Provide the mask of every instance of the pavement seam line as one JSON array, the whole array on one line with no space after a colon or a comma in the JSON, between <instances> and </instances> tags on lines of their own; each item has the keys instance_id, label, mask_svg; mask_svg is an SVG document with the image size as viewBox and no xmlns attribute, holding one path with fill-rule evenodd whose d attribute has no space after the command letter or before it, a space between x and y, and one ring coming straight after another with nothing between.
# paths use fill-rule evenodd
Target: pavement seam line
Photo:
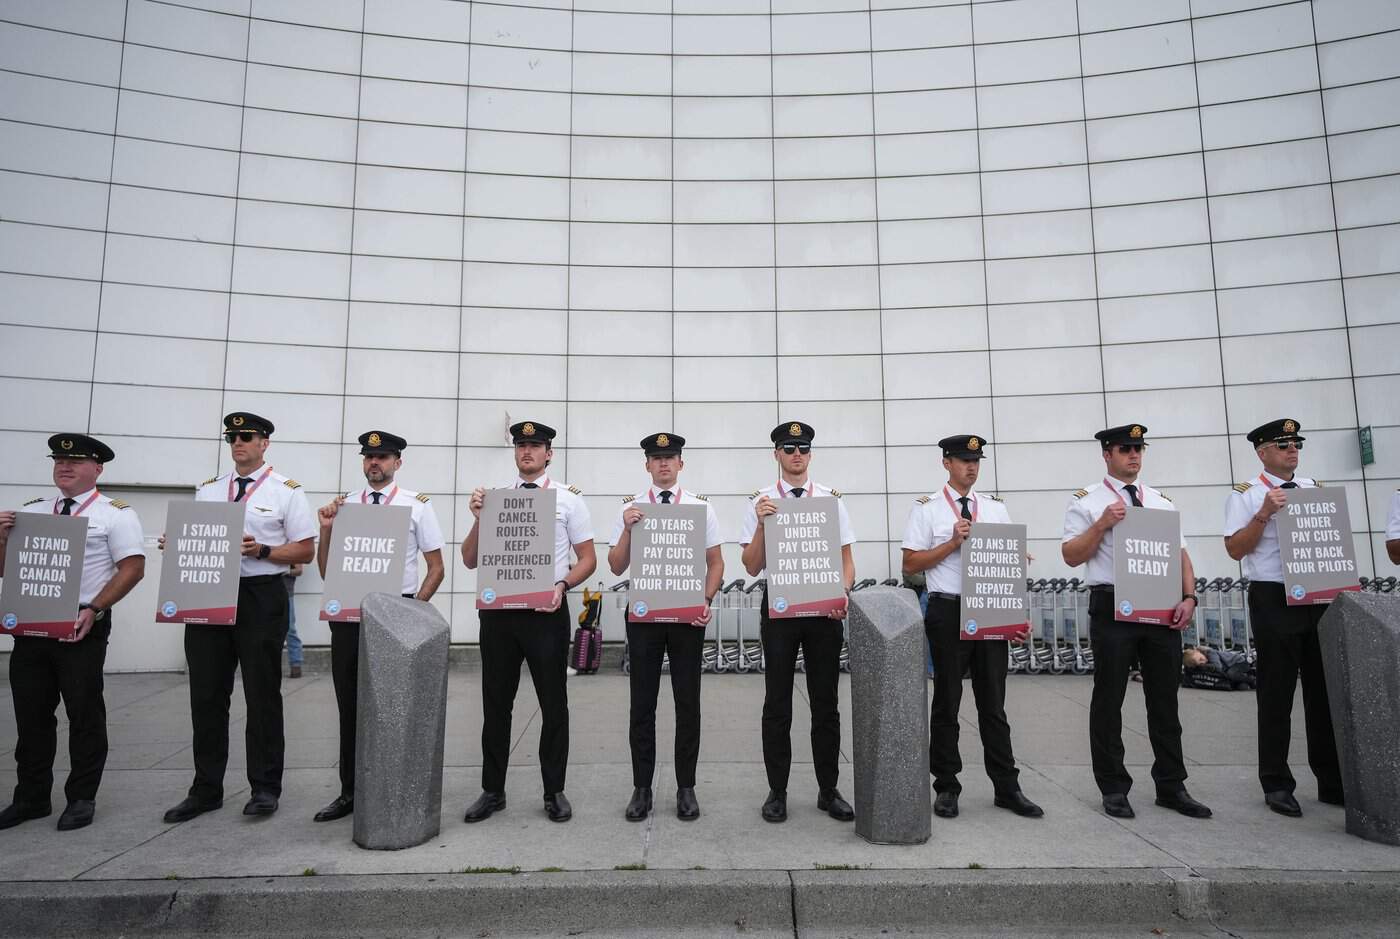
<instances>
[{"instance_id":1,"label":"pavement seam line","mask_svg":"<svg viewBox=\"0 0 1400 939\"><path fill-rule=\"evenodd\" d=\"M793 939L800 939L798 920L797 904L798 900L797 895L797 887L792 869L785 872L789 880L790 898L790 911L791 915Z\"/></svg>"}]
</instances>

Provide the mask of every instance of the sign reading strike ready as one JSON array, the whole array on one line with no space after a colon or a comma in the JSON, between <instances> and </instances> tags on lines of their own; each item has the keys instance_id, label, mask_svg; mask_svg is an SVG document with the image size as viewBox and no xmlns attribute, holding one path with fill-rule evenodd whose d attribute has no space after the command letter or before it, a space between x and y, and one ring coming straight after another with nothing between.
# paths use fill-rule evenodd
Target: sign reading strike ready
<instances>
[{"instance_id":1,"label":"sign reading strike ready","mask_svg":"<svg viewBox=\"0 0 1400 939\"><path fill-rule=\"evenodd\" d=\"M477 609L487 610L532 609L548 606L553 600L555 581L555 528L557 493L553 488L517 489L492 489L486 492L479 518Z\"/></svg>"},{"instance_id":2,"label":"sign reading strike ready","mask_svg":"<svg viewBox=\"0 0 1400 939\"><path fill-rule=\"evenodd\" d=\"M72 636L79 606L88 519L81 516L59 516L22 512L17 515L6 549L3 590L0 594L0 634L57 638Z\"/></svg>"},{"instance_id":3,"label":"sign reading strike ready","mask_svg":"<svg viewBox=\"0 0 1400 939\"><path fill-rule=\"evenodd\" d=\"M1127 507L1125 518L1114 527L1114 573L1115 619L1119 621L1170 625L1174 609L1182 598L1180 514L1170 510Z\"/></svg>"},{"instance_id":4,"label":"sign reading strike ready","mask_svg":"<svg viewBox=\"0 0 1400 939\"><path fill-rule=\"evenodd\" d=\"M769 616L773 618L824 616L847 605L842 572L838 500L834 497L815 497L804 499L780 500L778 512L763 519Z\"/></svg>"},{"instance_id":5,"label":"sign reading strike ready","mask_svg":"<svg viewBox=\"0 0 1400 939\"><path fill-rule=\"evenodd\" d=\"M1286 506L1276 514L1278 534L1288 605L1306 605L1331 602L1341 592L1360 589L1345 489L1339 487L1288 489Z\"/></svg>"},{"instance_id":6,"label":"sign reading strike ready","mask_svg":"<svg viewBox=\"0 0 1400 939\"><path fill-rule=\"evenodd\" d=\"M411 510L408 506L353 504L343 504L335 515L319 619L343 622L359 622L362 599L370 593L402 594L405 559L405 543L411 522Z\"/></svg>"},{"instance_id":7,"label":"sign reading strike ready","mask_svg":"<svg viewBox=\"0 0 1400 939\"><path fill-rule=\"evenodd\" d=\"M1020 524L974 523L961 548L963 567L960 618L961 638L970 640L987 639L1005 639L1021 635L1029 629L1029 609L1027 579L1026 525Z\"/></svg>"},{"instance_id":8,"label":"sign reading strike ready","mask_svg":"<svg viewBox=\"0 0 1400 939\"><path fill-rule=\"evenodd\" d=\"M162 623L233 625L236 620L241 551L246 505L239 503L172 501L168 505L165 531L167 541L161 573L156 621Z\"/></svg>"},{"instance_id":9,"label":"sign reading strike ready","mask_svg":"<svg viewBox=\"0 0 1400 939\"><path fill-rule=\"evenodd\" d=\"M629 607L628 618L633 622L691 622L705 611L704 587L707 570L705 538L706 524L706 505L649 504L642 507L645 516L631 528Z\"/></svg>"}]
</instances>

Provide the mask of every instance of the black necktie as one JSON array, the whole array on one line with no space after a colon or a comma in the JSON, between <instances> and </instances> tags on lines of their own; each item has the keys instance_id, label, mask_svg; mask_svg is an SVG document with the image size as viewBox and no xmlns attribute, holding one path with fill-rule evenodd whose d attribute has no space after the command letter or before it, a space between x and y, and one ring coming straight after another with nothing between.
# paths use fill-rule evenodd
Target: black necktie
<instances>
[{"instance_id":1,"label":"black necktie","mask_svg":"<svg viewBox=\"0 0 1400 939\"><path fill-rule=\"evenodd\" d=\"M671 502L672 494L671 490L664 490L659 493L662 504L668 504Z\"/></svg>"},{"instance_id":2,"label":"black necktie","mask_svg":"<svg viewBox=\"0 0 1400 939\"><path fill-rule=\"evenodd\" d=\"M237 477L238 490L234 502L242 501L246 493L246 488L254 481L249 477Z\"/></svg>"},{"instance_id":3,"label":"black necktie","mask_svg":"<svg viewBox=\"0 0 1400 939\"><path fill-rule=\"evenodd\" d=\"M1136 507L1142 507L1142 503L1138 495L1138 490L1136 486L1132 484L1127 484L1123 487L1128 493L1130 497L1132 505Z\"/></svg>"},{"instance_id":4,"label":"black necktie","mask_svg":"<svg viewBox=\"0 0 1400 939\"><path fill-rule=\"evenodd\" d=\"M373 492L371 496L374 505L378 505L382 503L381 502L382 494L378 492Z\"/></svg>"},{"instance_id":5,"label":"black necktie","mask_svg":"<svg viewBox=\"0 0 1400 939\"><path fill-rule=\"evenodd\" d=\"M76 501L75 499L69 498L64 498L62 502L62 508L60 514L66 516L71 515L72 508Z\"/></svg>"},{"instance_id":6,"label":"black necktie","mask_svg":"<svg viewBox=\"0 0 1400 939\"><path fill-rule=\"evenodd\" d=\"M1284 489L1291 489L1298 488L1297 482L1292 481L1288 481L1281 484L1279 488Z\"/></svg>"},{"instance_id":7,"label":"black necktie","mask_svg":"<svg viewBox=\"0 0 1400 939\"><path fill-rule=\"evenodd\" d=\"M532 489L538 488L538 484L531 482L522 483L521 488Z\"/></svg>"},{"instance_id":8,"label":"black necktie","mask_svg":"<svg viewBox=\"0 0 1400 939\"><path fill-rule=\"evenodd\" d=\"M804 487L796 487L790 490L793 497L799 498L803 496L804 491Z\"/></svg>"},{"instance_id":9,"label":"black necktie","mask_svg":"<svg viewBox=\"0 0 1400 939\"><path fill-rule=\"evenodd\" d=\"M960 497L957 501L961 504L961 510L960 514L963 519L972 520L973 517L969 507L969 497L966 496Z\"/></svg>"}]
</instances>

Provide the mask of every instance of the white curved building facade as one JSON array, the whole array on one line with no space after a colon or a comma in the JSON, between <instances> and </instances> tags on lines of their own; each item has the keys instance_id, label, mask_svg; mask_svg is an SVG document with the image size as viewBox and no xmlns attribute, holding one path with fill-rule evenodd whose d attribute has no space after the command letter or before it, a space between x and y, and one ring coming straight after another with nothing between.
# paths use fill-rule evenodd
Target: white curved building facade
<instances>
[{"instance_id":1,"label":"white curved building facade","mask_svg":"<svg viewBox=\"0 0 1400 939\"><path fill-rule=\"evenodd\" d=\"M99 434L119 451L103 482L138 499L153 534L168 495L227 468L218 418L229 409L253 409L278 423L271 459L319 501L359 481L355 434L377 426L408 437L402 482L433 494L453 555L440 603L461 642L475 639L473 579L454 554L470 519L463 494L511 476L505 425L527 417L557 426L556 475L586 490L600 540L607 538L620 496L643 485L639 438L661 428L689 437L684 483L711 496L732 539L745 495L774 476L767 431L780 420L804 419L818 428L815 477L846 492L857 533L860 576L890 576L910 500L941 483L937 438L974 431L994 442L983 478L1031 528L1034 576L1065 575L1057 545L1068 493L1103 474L1092 433L1107 424L1141 420L1153 439L1143 478L1175 498L1200 573L1239 576L1219 538L1228 486L1259 471L1243 432L1285 414L1305 425L1304 473L1346 484L1363 573L1394 574L1383 549L1385 512L1400 471L1400 6L1390 0L927 0L579 0L575 3L425 0L0 0L0 491L10 507L48 483L43 438L60 427ZM302 634L323 642L312 577L300 586ZM1376 463L1362 467L1356 440L1358 427L1374 427ZM135 600L123 620L146 619Z\"/></svg>"}]
</instances>

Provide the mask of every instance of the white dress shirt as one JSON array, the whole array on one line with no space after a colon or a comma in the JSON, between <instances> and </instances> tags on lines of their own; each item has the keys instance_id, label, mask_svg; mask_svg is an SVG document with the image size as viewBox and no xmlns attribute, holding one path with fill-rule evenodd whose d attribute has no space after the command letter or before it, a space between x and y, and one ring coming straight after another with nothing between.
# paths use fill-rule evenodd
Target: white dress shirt
<instances>
[{"instance_id":1,"label":"white dress shirt","mask_svg":"<svg viewBox=\"0 0 1400 939\"><path fill-rule=\"evenodd\" d=\"M1070 541L1087 531L1097 521L1108 506L1120 501L1126 506L1132 506L1133 502L1125 488L1127 484L1107 476L1103 481L1074 494L1066 510L1062 543ZM1089 586L1110 585L1114 584L1114 529L1108 529L1095 552L1087 561L1085 581ZM1173 503L1158 491L1142 483L1140 478L1136 483L1138 498L1144 508L1177 511Z\"/></svg>"},{"instance_id":2,"label":"white dress shirt","mask_svg":"<svg viewBox=\"0 0 1400 939\"><path fill-rule=\"evenodd\" d=\"M1245 491L1232 490L1226 502L1226 519L1223 534L1228 538L1247 526L1259 511L1268 492L1284 483L1283 478L1263 472L1250 481ZM1283 573L1277 529L1276 515L1269 518L1254 550L1242 559L1242 573L1248 580L1283 583ZM1295 475L1293 480L1299 489L1316 487L1316 480Z\"/></svg>"},{"instance_id":3,"label":"white dress shirt","mask_svg":"<svg viewBox=\"0 0 1400 939\"><path fill-rule=\"evenodd\" d=\"M955 524L961 517L960 494L946 483L939 493L921 497L911 510L906 525L902 548L917 551L926 551L951 541ZM962 593L962 547L960 547L926 572L927 591L958 595ZM977 522L1008 524L1012 521L1004 503L997 498L972 490L969 494L969 509Z\"/></svg>"}]
</instances>

